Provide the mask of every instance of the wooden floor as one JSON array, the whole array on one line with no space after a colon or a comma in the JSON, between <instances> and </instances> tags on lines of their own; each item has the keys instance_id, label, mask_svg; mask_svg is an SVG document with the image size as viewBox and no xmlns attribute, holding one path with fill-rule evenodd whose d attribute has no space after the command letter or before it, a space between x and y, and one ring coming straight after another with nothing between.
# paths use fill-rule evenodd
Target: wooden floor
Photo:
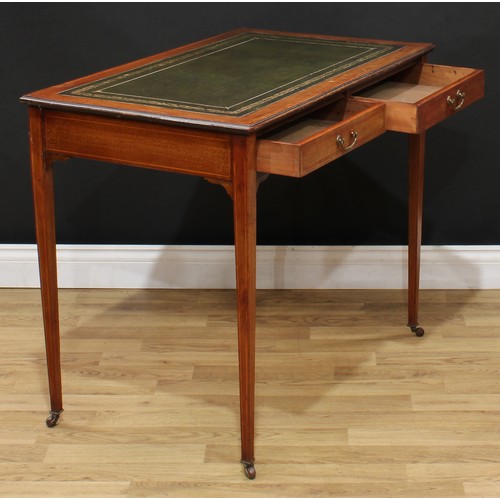
<instances>
[{"instance_id":1,"label":"wooden floor","mask_svg":"<svg viewBox=\"0 0 500 500\"><path fill-rule=\"evenodd\" d=\"M61 290L61 314L65 411L57 427L49 430L44 423L49 409L39 290L2 290L0 297L0 496L7 497L490 497L500 496L500 291L422 291L421 320L427 334L417 339L405 326L406 297L404 291L259 291L258 296L256 419L256 481L246 480L239 464L239 433L236 332L234 291L138 290Z\"/></svg>"}]
</instances>

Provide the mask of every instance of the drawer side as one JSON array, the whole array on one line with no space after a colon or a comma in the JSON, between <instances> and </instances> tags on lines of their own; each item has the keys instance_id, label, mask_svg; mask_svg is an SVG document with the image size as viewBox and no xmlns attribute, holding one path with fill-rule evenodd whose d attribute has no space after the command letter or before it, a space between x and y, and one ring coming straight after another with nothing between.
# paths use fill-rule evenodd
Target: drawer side
<instances>
[{"instance_id":1,"label":"drawer side","mask_svg":"<svg viewBox=\"0 0 500 500\"><path fill-rule=\"evenodd\" d=\"M126 120L48 110L45 115L46 150L62 156L80 157L115 163L177 172L229 180L231 176L231 146L228 136L211 132L147 123L130 122Z\"/></svg>"}]
</instances>

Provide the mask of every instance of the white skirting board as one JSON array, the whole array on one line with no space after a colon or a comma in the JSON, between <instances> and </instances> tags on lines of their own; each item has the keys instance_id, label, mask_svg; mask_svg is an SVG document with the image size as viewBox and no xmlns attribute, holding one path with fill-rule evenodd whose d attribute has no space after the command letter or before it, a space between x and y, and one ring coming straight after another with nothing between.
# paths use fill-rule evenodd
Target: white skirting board
<instances>
[{"instance_id":1,"label":"white skirting board","mask_svg":"<svg viewBox=\"0 0 500 500\"><path fill-rule=\"evenodd\" d=\"M222 289L235 287L234 246L58 245L58 280L60 288L179 288ZM407 288L407 249L403 246L257 246L257 288L264 289L398 289ZM483 289L500 288L500 246L423 246L421 262L421 289ZM38 287L39 283L36 245L0 245L0 287Z\"/></svg>"}]
</instances>

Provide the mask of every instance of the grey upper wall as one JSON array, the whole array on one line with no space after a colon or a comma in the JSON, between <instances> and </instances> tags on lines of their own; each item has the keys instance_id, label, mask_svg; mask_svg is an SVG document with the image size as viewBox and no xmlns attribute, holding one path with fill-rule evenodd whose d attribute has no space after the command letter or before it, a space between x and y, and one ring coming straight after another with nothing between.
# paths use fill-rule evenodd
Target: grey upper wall
<instances>
[{"instance_id":1,"label":"grey upper wall","mask_svg":"<svg viewBox=\"0 0 500 500\"><path fill-rule=\"evenodd\" d=\"M29 243L34 241L26 107L19 103L20 95L240 27L436 43L428 62L486 69L486 98L428 131L424 212L424 244L500 244L500 142L494 122L500 110L500 5L493 3L234 3L74 3L0 4L1 67L0 134L0 243ZM56 195L58 242L65 243L196 244L232 244L232 204L222 188L195 177L74 159L56 164ZM259 187L258 199L258 243L307 245L406 244L407 142L404 134L389 133L301 180L273 176Z\"/></svg>"}]
</instances>

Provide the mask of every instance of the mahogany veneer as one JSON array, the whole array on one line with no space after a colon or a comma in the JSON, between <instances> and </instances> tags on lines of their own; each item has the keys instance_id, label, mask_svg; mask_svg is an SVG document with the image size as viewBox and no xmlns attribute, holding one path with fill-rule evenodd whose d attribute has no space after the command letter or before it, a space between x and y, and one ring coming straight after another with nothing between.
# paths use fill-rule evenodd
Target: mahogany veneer
<instances>
[{"instance_id":1,"label":"mahogany veneer","mask_svg":"<svg viewBox=\"0 0 500 500\"><path fill-rule=\"evenodd\" d=\"M55 426L63 409L59 338L57 274L52 165L54 160L78 157L200 176L223 185L233 200L236 266L241 432L241 461L249 478L255 478L254 453L255 319L256 303L256 193L259 182L268 174L302 177L389 130L409 133L409 251L408 326L420 337L424 332L418 323L419 266L422 222L425 130L472 103L483 96L484 76L482 71L425 64L425 55L433 49L433 44L373 40L240 29L24 96L20 99L29 106L31 162L51 407L47 425Z\"/></svg>"}]
</instances>

